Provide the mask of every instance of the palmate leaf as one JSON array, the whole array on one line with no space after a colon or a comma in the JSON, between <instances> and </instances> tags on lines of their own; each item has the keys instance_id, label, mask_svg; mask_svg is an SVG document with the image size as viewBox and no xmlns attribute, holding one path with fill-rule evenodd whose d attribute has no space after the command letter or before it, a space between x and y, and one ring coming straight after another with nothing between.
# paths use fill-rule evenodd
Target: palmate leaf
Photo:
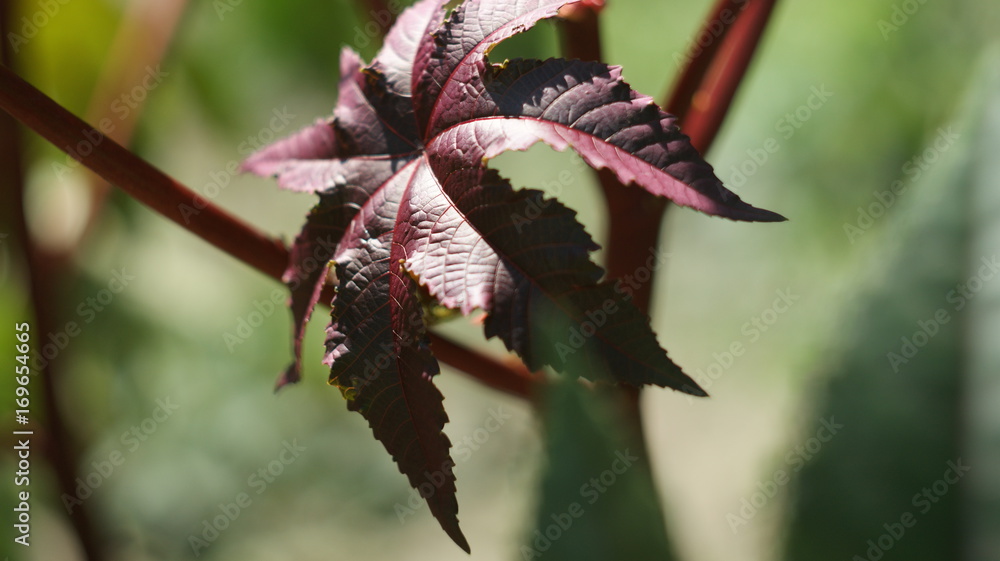
<instances>
[{"instance_id":1,"label":"palmate leaf","mask_svg":"<svg viewBox=\"0 0 1000 561\"><path fill-rule=\"evenodd\" d=\"M591 62L518 60L495 66L485 56L492 45L556 14L568 1L501 2L494 0L470 0L446 15L444 0L423 0L402 13L375 59L367 67L350 48L342 51L339 101L332 119L322 121L251 156L243 166L255 174L276 176L281 187L320 195L293 247L286 279L292 291L295 358L278 385L299 380L302 331L328 276L316 263L334 262L337 288L326 344L331 384L339 386L352 410L360 411L414 488L419 490L446 532L467 551L469 547L459 528L449 439L441 432L447 418L432 378L440 370L429 346L417 293L420 285L441 304L466 314L483 309L487 337L497 336L532 369L550 366L573 375L635 385L652 384L702 396L706 394L667 357L642 313L612 287L588 255L597 248L571 210L533 190L516 191L484 162L507 150L524 150L540 140L560 150L571 147L595 168L608 167L622 180L691 208L736 220L777 221L783 217L748 205L724 187L667 114L622 81L620 68Z\"/></svg>"}]
</instances>

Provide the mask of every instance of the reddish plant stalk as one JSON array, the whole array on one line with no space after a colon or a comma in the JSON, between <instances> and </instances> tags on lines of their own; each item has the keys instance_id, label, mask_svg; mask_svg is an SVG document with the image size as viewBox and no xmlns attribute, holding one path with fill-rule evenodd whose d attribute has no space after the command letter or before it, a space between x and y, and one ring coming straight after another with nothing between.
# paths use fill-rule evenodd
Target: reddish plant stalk
<instances>
[{"instance_id":1,"label":"reddish plant stalk","mask_svg":"<svg viewBox=\"0 0 1000 561\"><path fill-rule=\"evenodd\" d=\"M772 13L777 0L749 0L726 32L715 41L720 44L708 66L702 69L700 61L698 69L702 76L698 86L687 98L679 95L687 91L675 90L680 98L677 103L683 104L686 98L686 105L683 115L683 128L690 137L695 148L704 153L708 151L717 135L748 69Z\"/></svg>"},{"instance_id":2,"label":"reddish plant stalk","mask_svg":"<svg viewBox=\"0 0 1000 561\"><path fill-rule=\"evenodd\" d=\"M702 25L686 52L686 63L680 72L670 94L664 102L664 109L677 117L680 125L684 125L686 117L696 94L702 87L704 79L712 63L717 60L718 52L741 11L746 4L746 0L719 0Z\"/></svg>"},{"instance_id":3,"label":"reddish plant stalk","mask_svg":"<svg viewBox=\"0 0 1000 561\"><path fill-rule=\"evenodd\" d=\"M28 292L35 318L32 326L37 338L52 332L62 323L61 286L73 285L77 273L71 259L79 243L99 217L109 186L99 178L91 181L91 200L83 231L72 246L65 248L46 248L36 243L28 230L24 213L24 187L20 156L20 131L13 119L5 115L2 122L3 137L8 144L2 152L10 161L3 167L9 174L12 220L27 269ZM129 5L111 48L112 55L121 54L118 64L107 62L92 96L89 113L95 123L111 118L114 98L129 85L140 80L149 66L159 63L172 36L185 4L184 0L152 4L133 0ZM47 361L35 375L41 386L41 400L46 420L42 448L53 470L61 496L75 496L77 467L80 462L79 447L70 431L59 390L65 354ZM104 558L99 538L89 515L89 505L77 504L68 517L84 555L92 561ZM129 113L117 119L113 136L121 142L127 142L137 121L142 103L132 103ZM10 66L13 62L5 41L3 64ZM2 19L4 23L11 21L8 3L4 2Z\"/></svg>"},{"instance_id":4,"label":"reddish plant stalk","mask_svg":"<svg viewBox=\"0 0 1000 561\"><path fill-rule=\"evenodd\" d=\"M597 176L607 204L609 224L609 235L605 247L607 275L611 278L622 278L635 269L630 266L636 262L632 245L637 241L622 238L628 224L638 223L642 229L656 232L653 238L655 247L662 212L642 218L622 207L622 202L647 200L658 201L654 196L642 197L646 192L635 187L626 188L608 168L597 171ZM563 47L566 58L594 61L603 60L598 10L580 4L566 14L563 29ZM623 386L617 389L625 399L625 408L641 457L649 458L642 424L641 389ZM651 280L633 294L633 302L644 314L648 314ZM639 232L643 235L649 232Z\"/></svg>"},{"instance_id":5,"label":"reddish plant stalk","mask_svg":"<svg viewBox=\"0 0 1000 561\"><path fill-rule=\"evenodd\" d=\"M689 50L688 61L664 108L676 116L697 149L702 153L709 148L720 128L737 89L745 74L772 11L775 0L719 0ZM622 185L611 171L602 168L597 174L607 205L610 231L605 245L607 275L611 278L621 278L632 275L645 266L650 253L658 247L668 201L637 188ZM594 10L579 9L573 11L564 23L564 49L567 57L585 60L601 60L601 52L598 13ZM642 312L650 313L657 270L650 268L648 281L638 286L632 293L634 303ZM628 391L636 423L641 428L638 391ZM715 37L710 41L699 46L698 40L703 37Z\"/></svg>"},{"instance_id":6,"label":"reddish plant stalk","mask_svg":"<svg viewBox=\"0 0 1000 561\"><path fill-rule=\"evenodd\" d=\"M56 284L61 278L57 273L58 265L33 241L27 226L25 212L25 186L22 163L21 131L12 116L0 115L0 182L7 186L3 191L4 207L14 231L14 237L27 271L25 278L34 319L30 324L31 339L39 342L46 334L55 332L60 324L59 293ZM62 356L44 362L43 368L32 372L33 381L41 385L40 400L46 422L43 428L34 422L25 428L34 431L41 442L41 449L53 471L60 494L75 496L77 467L79 463L79 453L71 434L60 398L56 381L59 377ZM88 509L78 504L76 509L67 517L87 561L99 561L104 558L98 537ZM4 39L0 49L0 57L4 66L13 63L8 46L8 26L13 19L13 7L9 1L0 0L0 36Z\"/></svg>"},{"instance_id":7,"label":"reddish plant stalk","mask_svg":"<svg viewBox=\"0 0 1000 561\"><path fill-rule=\"evenodd\" d=\"M138 200L200 237L270 276L279 277L284 268L285 249L280 242L266 237L213 205L104 135L56 103L6 68L0 70L0 105L17 119L111 183L117 185Z\"/></svg>"},{"instance_id":8,"label":"reddish plant stalk","mask_svg":"<svg viewBox=\"0 0 1000 561\"><path fill-rule=\"evenodd\" d=\"M711 12L688 50L687 62L663 108L674 115L696 148L703 153L711 146L731 105L736 92L745 75L777 0L719 0ZM609 170L599 170L597 174L608 205L610 226L606 248L608 276L612 278L620 278L632 274L645 265L649 252L657 247L668 201L640 189L623 186ZM588 60L600 60L601 51L597 12L591 10L576 10L565 23L564 46L568 57ZM651 305L655 271L650 271L650 280L637 288L633 294L635 304L648 314Z\"/></svg>"}]
</instances>

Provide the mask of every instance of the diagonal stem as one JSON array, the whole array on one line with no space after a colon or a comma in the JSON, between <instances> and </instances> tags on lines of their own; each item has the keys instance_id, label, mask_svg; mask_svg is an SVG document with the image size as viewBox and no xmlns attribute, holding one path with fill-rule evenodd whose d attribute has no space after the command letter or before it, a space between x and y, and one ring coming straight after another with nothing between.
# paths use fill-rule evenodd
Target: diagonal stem
<instances>
[{"instance_id":1,"label":"diagonal stem","mask_svg":"<svg viewBox=\"0 0 1000 561\"><path fill-rule=\"evenodd\" d=\"M34 321L29 324L32 339L39 340L46 334L55 332L60 324L59 296L60 266L36 243L28 229L25 212L25 184L23 171L21 131L12 116L0 115L0 182L6 186L0 196L4 200L3 221L13 227L15 240L27 269L25 277L30 305ZM45 362L43 366L32 373L31 383L39 384L41 409L44 413L44 429L33 422L30 428L41 442L40 447L52 470L58 491L61 496L75 496L77 467L79 463L79 449L70 431L71 421L61 400L57 381L60 377L63 357L59 356ZM105 559L98 533L87 505L78 504L69 514L68 521L85 559L95 561ZM0 0L0 37L7 39L13 13L11 2ZM13 56L5 39L0 46L0 62L5 65L11 64Z\"/></svg>"},{"instance_id":2,"label":"diagonal stem","mask_svg":"<svg viewBox=\"0 0 1000 561\"><path fill-rule=\"evenodd\" d=\"M773 10L776 0L719 0L689 50L689 60L665 105L665 110L675 116L696 149L703 154L711 147L730 108L738 88L744 78ZM616 179L607 169L597 173L606 194L613 193L607 200L612 219L608 248L621 248L621 252L609 252L609 276L632 274L640 265L648 248L656 247L669 205L667 201L636 188L629 189L609 187ZM651 307L653 279L636 289L634 296L636 304L646 311ZM712 35L713 29L718 30L713 41L700 48L697 43L699 37ZM616 215L622 216L616 228L613 220Z\"/></svg>"},{"instance_id":3,"label":"diagonal stem","mask_svg":"<svg viewBox=\"0 0 1000 561\"><path fill-rule=\"evenodd\" d=\"M141 202L212 244L272 277L280 276L287 253L280 242L266 237L205 200L118 144L59 105L3 66L0 70L0 105L14 117L111 183L117 185Z\"/></svg>"},{"instance_id":4,"label":"diagonal stem","mask_svg":"<svg viewBox=\"0 0 1000 561\"><path fill-rule=\"evenodd\" d=\"M689 50L688 62L665 105L667 111L675 115L696 148L703 153L711 146L729 109L738 87L744 76L777 0L719 0ZM623 186L611 171L602 168L597 174L607 204L609 223L609 233L606 245L607 273L610 278L620 278L632 274L642 266L649 250L658 247L668 202L641 189ZM578 5L573 11L564 14L563 39L564 51L567 57L585 60L601 60L598 11ZM633 302L643 313L650 313L656 271L650 271L650 280L640 285L633 293ZM640 422L637 391L632 396L636 423ZM697 43L699 37L713 35L715 39L700 48Z\"/></svg>"},{"instance_id":5,"label":"diagonal stem","mask_svg":"<svg viewBox=\"0 0 1000 561\"><path fill-rule=\"evenodd\" d=\"M703 24L686 53L686 63L663 106L666 111L678 117L679 124L683 126L696 94L701 88L709 68L716 59L720 48L731 30L741 10L746 4L746 0L719 0Z\"/></svg>"},{"instance_id":6,"label":"diagonal stem","mask_svg":"<svg viewBox=\"0 0 1000 561\"><path fill-rule=\"evenodd\" d=\"M288 251L280 241L270 238L216 206L105 136L33 87L4 66L0 66L0 106L17 119L108 181L177 224L239 260L279 281L288 261ZM531 382L538 379L523 367L513 367L465 348L440 336L431 336L438 358L488 385L520 397L529 397Z\"/></svg>"},{"instance_id":7,"label":"diagonal stem","mask_svg":"<svg viewBox=\"0 0 1000 561\"><path fill-rule=\"evenodd\" d=\"M725 26L723 33L698 56L693 58L673 92L667 106L668 111L677 110L686 134L690 135L693 145L702 153L707 152L717 135L744 78L772 14L777 0L747 0L730 25ZM732 21L724 13L729 7L723 7L719 22ZM720 5L730 4L731 0L720 0ZM705 27L711 26L713 20L709 20Z\"/></svg>"},{"instance_id":8,"label":"diagonal stem","mask_svg":"<svg viewBox=\"0 0 1000 561\"><path fill-rule=\"evenodd\" d=\"M599 11L586 5L573 5L563 10L560 15L564 18L562 24L562 30L563 52L566 58L587 61L601 61L603 51L600 33L599 16ZM623 194L634 190L625 190L615 175L607 170L599 170L596 175L606 200L610 202L623 196ZM609 218L614 221L615 212L609 212ZM616 277L610 271L611 265L609 264L609 276ZM608 248L617 247L612 245L609 240Z\"/></svg>"}]
</instances>

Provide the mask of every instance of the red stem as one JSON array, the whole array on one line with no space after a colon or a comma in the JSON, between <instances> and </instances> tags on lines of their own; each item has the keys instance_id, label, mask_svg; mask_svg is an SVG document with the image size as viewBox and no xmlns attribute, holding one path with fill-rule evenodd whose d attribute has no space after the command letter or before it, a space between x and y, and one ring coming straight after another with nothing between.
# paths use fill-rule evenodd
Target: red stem
<instances>
[{"instance_id":1,"label":"red stem","mask_svg":"<svg viewBox=\"0 0 1000 561\"><path fill-rule=\"evenodd\" d=\"M605 247L607 273L610 278L621 278L635 271L643 262L645 255L639 257L634 248L655 246L663 212L645 213L633 212L633 206L644 207L646 202L663 206L662 201L637 188L624 186L610 170L602 169L596 173L607 203L609 226L609 236ZM565 14L563 42L565 55L569 58L591 61L603 60L598 11L584 6L575 6L573 10ZM642 455L648 457L648 448L645 441L640 398L642 389L622 385L619 389L626 399L626 410ZM633 295L633 302L642 312L648 315L652 281L641 286ZM652 234L652 244L639 246L635 237L628 239L628 235L643 237ZM634 232L632 227L637 225L639 232Z\"/></svg>"},{"instance_id":2,"label":"red stem","mask_svg":"<svg viewBox=\"0 0 1000 561\"><path fill-rule=\"evenodd\" d=\"M701 153L705 153L715 140L769 20L776 0L719 0L689 50L690 58L665 105L666 110L675 115L693 144ZM601 170L598 175L607 198L610 220L607 270L611 278L633 274L644 262L650 249L657 246L668 202L638 188L623 188L610 171ZM633 292L635 304L642 310L648 312L652 303L652 288L655 284L652 278ZM713 41L696 44L703 37L713 37ZM576 44L586 44L587 40L577 40Z\"/></svg>"},{"instance_id":3,"label":"red stem","mask_svg":"<svg viewBox=\"0 0 1000 561\"><path fill-rule=\"evenodd\" d=\"M775 0L719 0L689 50L690 58L665 106L667 111L677 116L696 148L703 153L709 148L717 134L750 62L772 11ZM611 171L604 169L597 172L608 209L609 231L606 247L606 267L609 278L620 278L632 274L644 265L650 251L658 246L668 202L641 189L623 186ZM578 9L569 14L564 24L564 51L568 57L586 60L601 60L601 52L598 15L594 10ZM633 302L642 311L648 314L652 304L652 293L656 271L650 271L650 279L633 291ZM638 391L631 394L637 423L639 422ZM714 36L714 40L698 46L698 38Z\"/></svg>"},{"instance_id":4,"label":"red stem","mask_svg":"<svg viewBox=\"0 0 1000 561\"><path fill-rule=\"evenodd\" d=\"M607 273L610 278L620 278L632 274L645 263L650 248L656 248L666 200L652 195L641 189L622 185L613 172L603 168L597 174L608 207L609 233L605 251ZM598 12L583 6L578 6L575 10L565 15L563 41L565 55L570 58L597 61L601 60L602 54ZM633 296L633 302L642 311L648 314L653 284L652 280L638 287Z\"/></svg>"},{"instance_id":5,"label":"red stem","mask_svg":"<svg viewBox=\"0 0 1000 561\"><path fill-rule=\"evenodd\" d=\"M50 99L4 66L0 71L0 105L14 117L111 183L119 186L135 198L205 240L272 277L280 277L288 254L280 242L266 237L215 206L110 139Z\"/></svg>"},{"instance_id":6,"label":"red stem","mask_svg":"<svg viewBox=\"0 0 1000 561\"><path fill-rule=\"evenodd\" d=\"M695 148L704 154L714 142L752 59L777 0L719 0L689 50L689 60L665 105L665 110L676 116ZM618 277L634 273L643 263L650 249L657 246L668 202L640 189L623 189L610 186L617 182L613 174L602 169L598 175L606 193L614 193L607 200L611 218L607 269L610 277ZM653 278L633 292L636 305L646 312L651 307ZM699 38L713 37L712 41L698 45Z\"/></svg>"},{"instance_id":7,"label":"red stem","mask_svg":"<svg viewBox=\"0 0 1000 561\"><path fill-rule=\"evenodd\" d=\"M288 251L281 242L270 238L217 207L83 122L5 67L0 67L0 107L113 184L117 185L130 195L204 240L273 278L279 281L288 261ZM431 340L441 348L438 358L486 384L522 397L529 396L528 385L500 378L534 378L526 369L512 367L464 348L439 336L434 336Z\"/></svg>"},{"instance_id":8,"label":"red stem","mask_svg":"<svg viewBox=\"0 0 1000 561\"><path fill-rule=\"evenodd\" d=\"M543 375L531 373L523 364L507 364L484 356L433 333L428 333L434 355L458 370L470 373L475 372L475 377L483 384L506 393L525 398L531 398L535 396L538 386L545 381Z\"/></svg>"},{"instance_id":9,"label":"red stem","mask_svg":"<svg viewBox=\"0 0 1000 561\"><path fill-rule=\"evenodd\" d=\"M58 267L33 240L27 228L24 204L24 181L21 156L21 131L14 119L6 115L0 115L0 181L7 186L3 191L5 213L10 213L8 224L14 227L15 241L27 266L28 292L34 316L30 332L33 340L40 341L45 334L55 332L60 318L58 303L59 295L56 284L61 277L55 273ZM79 452L73 440L60 398L56 382L61 372L61 356L47 362L40 370L33 372L32 381L41 385L39 401L46 421L43 428L35 419L27 428L34 431L33 439L41 441L40 448L51 466L60 495L75 496L77 467L79 463ZM97 534L86 505L77 505L68 518L86 559L92 561L104 559ZM13 11L10 2L0 1L0 37L7 38ZM0 58L5 66L13 61L5 39L0 47Z\"/></svg>"},{"instance_id":10,"label":"red stem","mask_svg":"<svg viewBox=\"0 0 1000 561\"><path fill-rule=\"evenodd\" d=\"M721 45L704 75L699 86L689 98L689 111L684 114L684 131L691 137L693 145L702 153L707 152L716 137L727 114L738 89L744 78L770 18L777 0L749 0L728 33L718 41Z\"/></svg>"},{"instance_id":11,"label":"red stem","mask_svg":"<svg viewBox=\"0 0 1000 561\"><path fill-rule=\"evenodd\" d=\"M716 59L718 51L733 25L740 10L740 5L745 4L745 0L718 0L714 8L705 21L687 51L687 62L664 105L664 109L678 118L678 123L683 126L687 114L710 66Z\"/></svg>"}]
</instances>

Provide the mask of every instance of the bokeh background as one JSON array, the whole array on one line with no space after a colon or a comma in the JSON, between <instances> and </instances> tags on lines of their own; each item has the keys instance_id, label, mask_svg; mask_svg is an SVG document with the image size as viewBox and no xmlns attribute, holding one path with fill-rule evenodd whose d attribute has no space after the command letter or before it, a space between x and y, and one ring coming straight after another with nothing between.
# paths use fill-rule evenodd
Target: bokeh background
<instances>
[{"instance_id":1,"label":"bokeh background","mask_svg":"<svg viewBox=\"0 0 1000 561\"><path fill-rule=\"evenodd\" d=\"M672 208L661 244L668 255L658 276L652 321L662 344L713 396L695 401L668 390L648 390L642 399L652 470L627 472L581 519L535 559L669 559L693 561L805 559L1000 559L1000 278L990 266L1000 252L1000 52L996 37L1000 5L990 0L851 0L834 3L779 1L774 19L709 159L727 185L747 201L790 217L786 224L743 224ZM83 328L59 353L58 399L79 451L78 476L98 483L83 501L112 560L466 559L419 502L360 416L350 413L321 366L324 314L317 312L306 340L306 380L275 395L273 379L289 360L289 313L270 299L278 285L114 190L88 228L94 178L26 130L22 136L29 225L38 242L55 251L71 248L72 277L57 280L59 309ZM129 146L153 164L266 232L291 239L313 198L279 191L271 181L226 172L253 148L329 114L335 102L339 49L348 44L369 58L376 52L379 14L348 0L317 2L26 0L7 3L14 70L79 116L105 115L123 129L136 124ZM533 407L445 367L437 380L451 420L445 430L457 445L460 516L476 560L532 559L523 549L614 459L591 448L615 430L616 414L566 385ZM601 17L606 62L620 65L633 88L662 100L710 2L610 0ZM82 559L50 466L35 455L32 473L32 547L14 546L9 538L15 460L10 443L0 451L4 521L0 556L29 561ZM594 178L572 156L537 147L492 162L517 186L544 188L576 210L597 241L606 233L602 202ZM9 235L0 240L0 333L0 364L13 364L13 323L31 320L24 262ZM491 58L559 56L558 26L547 22L498 48ZM500 356L503 348L461 318L440 331ZM252 501L210 541L204 530L242 492ZM0 419L12 427L12 376L0 376ZM107 78L145 58L151 66L116 82ZM134 277L120 293L105 291L121 269ZM44 440L45 414L37 392L33 417ZM123 459L107 476L100 472L111 457ZM0 234L13 232L7 208Z\"/></svg>"}]
</instances>

